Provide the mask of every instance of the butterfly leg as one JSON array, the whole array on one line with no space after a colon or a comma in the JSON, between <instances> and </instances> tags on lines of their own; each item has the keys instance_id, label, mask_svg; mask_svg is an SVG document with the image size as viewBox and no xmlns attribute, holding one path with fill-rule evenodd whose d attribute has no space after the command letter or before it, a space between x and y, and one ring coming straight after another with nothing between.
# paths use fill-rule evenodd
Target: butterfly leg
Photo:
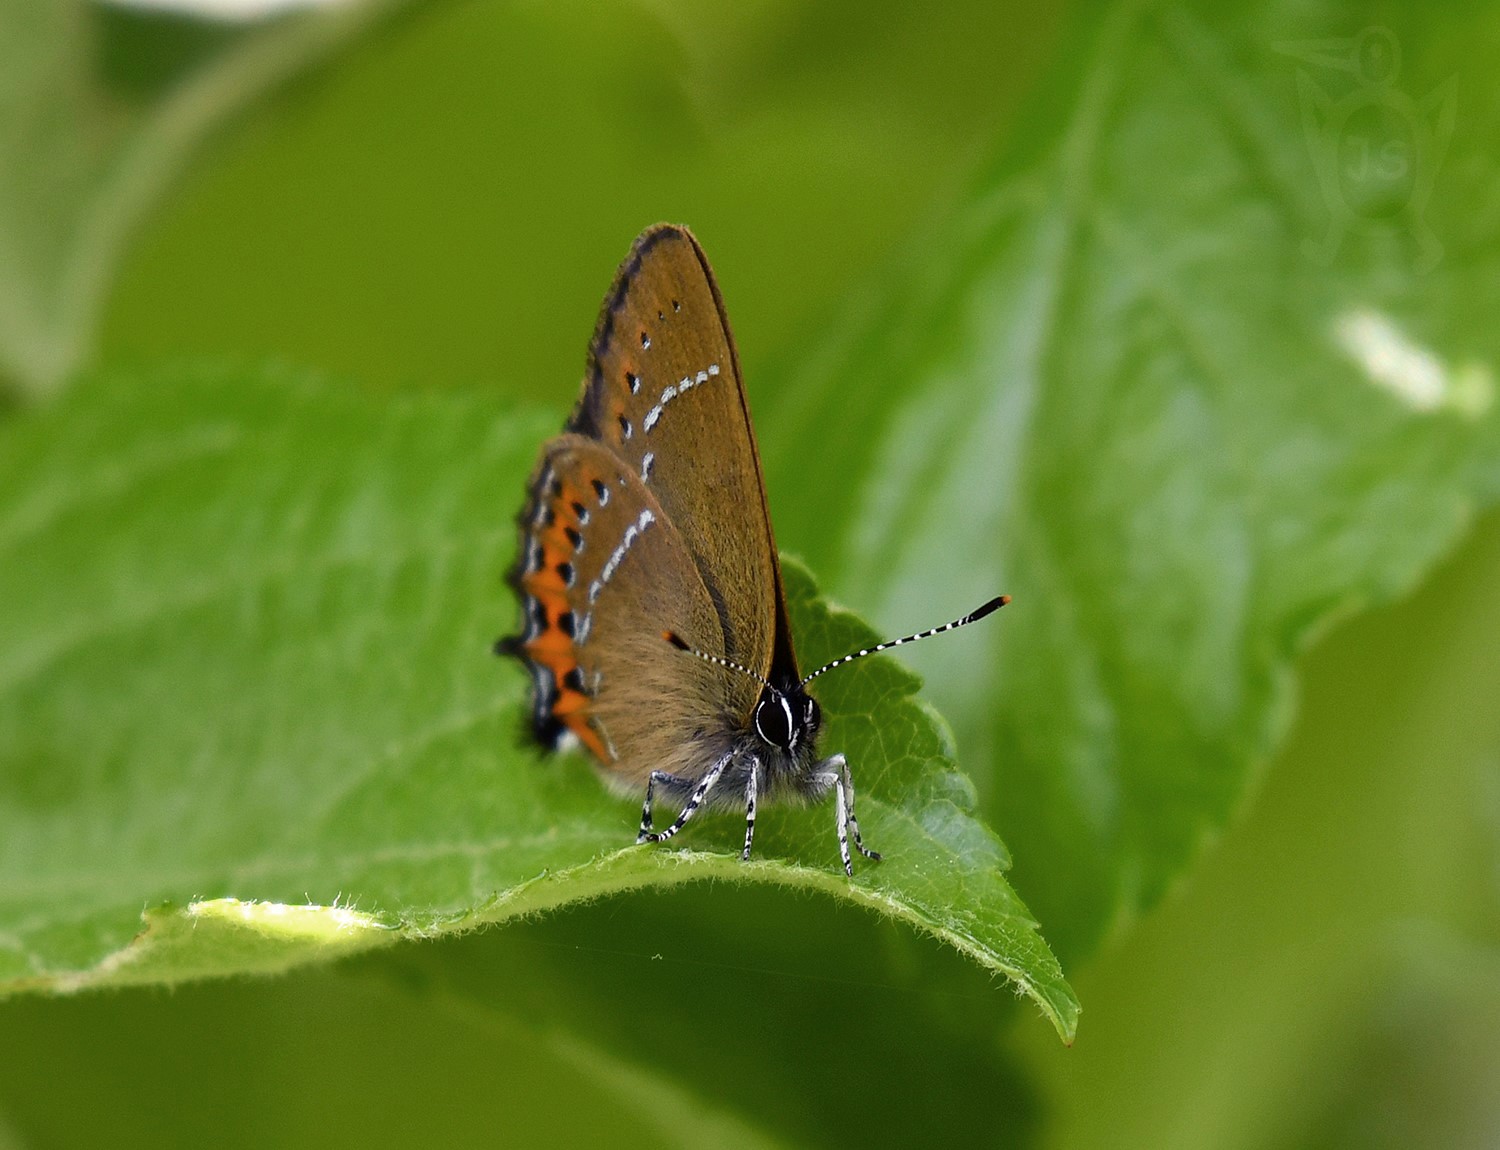
<instances>
[{"instance_id":1,"label":"butterfly leg","mask_svg":"<svg viewBox=\"0 0 1500 1150\"><path fill-rule=\"evenodd\" d=\"M722 775L734 754L730 753L725 755L713 765L698 784L682 811L670 826L662 832L645 832L643 841L654 842L661 842L673 837L693 815ZM654 777L660 772L652 772Z\"/></svg>"},{"instance_id":2,"label":"butterfly leg","mask_svg":"<svg viewBox=\"0 0 1500 1150\"><path fill-rule=\"evenodd\" d=\"M757 803L759 760L751 756L745 794L746 804L746 829L744 845L741 857L742 861L746 861L750 858L755 826Z\"/></svg>"},{"instance_id":3,"label":"butterfly leg","mask_svg":"<svg viewBox=\"0 0 1500 1150\"><path fill-rule=\"evenodd\" d=\"M855 811L855 795L852 777L847 764L842 755L838 755L843 781L848 797L848 825L852 831L856 848L863 856L874 861L881 861L880 853L864 847L857 817Z\"/></svg>"},{"instance_id":4,"label":"butterfly leg","mask_svg":"<svg viewBox=\"0 0 1500 1150\"><path fill-rule=\"evenodd\" d=\"M653 770L649 776L642 811L641 825L637 840L637 844L647 841L653 829L653 819L652 814L654 789L657 784L673 785L686 789L692 785L691 781L666 772Z\"/></svg>"},{"instance_id":5,"label":"butterfly leg","mask_svg":"<svg viewBox=\"0 0 1500 1150\"><path fill-rule=\"evenodd\" d=\"M864 846L854 807L854 788L847 762L842 754L836 754L822 764L827 770L817 776L819 782L836 790L836 815L841 859L847 874L853 878L852 864L848 842L849 832L852 831L856 848L864 856L874 861L880 861L881 854Z\"/></svg>"}]
</instances>

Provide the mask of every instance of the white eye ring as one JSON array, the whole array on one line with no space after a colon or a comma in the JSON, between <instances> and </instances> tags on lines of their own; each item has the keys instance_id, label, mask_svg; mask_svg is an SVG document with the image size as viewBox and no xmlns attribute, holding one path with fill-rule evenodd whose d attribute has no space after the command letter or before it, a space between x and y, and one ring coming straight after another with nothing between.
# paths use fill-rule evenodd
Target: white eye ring
<instances>
[{"instance_id":1,"label":"white eye ring","mask_svg":"<svg viewBox=\"0 0 1500 1150\"><path fill-rule=\"evenodd\" d=\"M784 695L778 694L774 697L780 706L785 733L784 742L768 735L762 722L762 712L765 706L764 702L758 704L754 716L754 723L757 735L768 745L787 751L794 750L798 742L799 728L794 720L790 705Z\"/></svg>"}]
</instances>

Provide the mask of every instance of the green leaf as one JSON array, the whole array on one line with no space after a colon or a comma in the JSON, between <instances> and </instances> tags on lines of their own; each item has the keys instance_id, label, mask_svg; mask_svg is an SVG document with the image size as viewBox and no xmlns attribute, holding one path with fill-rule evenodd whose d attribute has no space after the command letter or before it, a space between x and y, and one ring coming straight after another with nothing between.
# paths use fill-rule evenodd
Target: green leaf
<instances>
[{"instance_id":1,"label":"green leaf","mask_svg":"<svg viewBox=\"0 0 1500 1150\"><path fill-rule=\"evenodd\" d=\"M973 3L928 6L921 21L864 20L860 6L701 5L628 0L615 4L418 4L227 137L131 251L109 302L100 336L103 357L178 359L254 348L384 389L483 382L517 398L554 402L571 380L611 271L641 227L665 218L695 227L722 277L747 363L793 336L808 316L847 291L851 275L881 261L899 231L949 179L955 155L969 155L977 132L993 133L1044 60L1056 14ZM978 80L1004 38L1003 78Z\"/></svg>"},{"instance_id":2,"label":"green leaf","mask_svg":"<svg viewBox=\"0 0 1500 1150\"><path fill-rule=\"evenodd\" d=\"M206 137L244 104L342 43L385 6L366 2L275 20L247 29L173 16L133 13L86 0L0 0L0 230L0 387L38 396L56 390L89 352L100 308L124 242Z\"/></svg>"},{"instance_id":3,"label":"green leaf","mask_svg":"<svg viewBox=\"0 0 1500 1150\"><path fill-rule=\"evenodd\" d=\"M347 967L268 982L222 980L183 987L170 994L118 994L8 1001L0 1047L10 1071L0 1085L0 1146L213 1146L229 1150L372 1147L407 1141L454 1150L490 1150L497 1145L614 1146L626 1130L666 1147L725 1146L757 1150L786 1144L762 1135L755 1119L732 1113L713 1095L693 1094L648 1061L649 1049L616 1054L552 1024L526 1025L505 1010L412 986L349 976ZM351 1084L358 1082L369 1105L345 1105ZM425 953L452 948L410 947Z\"/></svg>"},{"instance_id":4,"label":"green leaf","mask_svg":"<svg viewBox=\"0 0 1500 1150\"><path fill-rule=\"evenodd\" d=\"M914 698L916 678L887 660L864 660L820 691L829 719L823 747L847 752L860 786L862 824L889 861L842 875L829 808L766 811L758 826L756 860L741 865L733 817L705 818L669 849L633 846L636 809L606 793L580 760L541 764L519 741L525 676L489 655L489 642L512 625L516 606L500 581L516 546L511 521L540 441L560 424L556 414L498 413L484 399L417 397L380 405L282 375L219 371L152 379L105 378L45 414L14 420L0 435L0 976L7 987L65 989L267 970L507 918L630 888L717 877L828 892L931 933L1018 984L1069 1039L1078 1007L1029 914L1004 879L1005 847L975 818L972 788L954 768L944 726ZM804 569L787 564L788 599L803 656L810 664L871 642L867 627L820 602Z\"/></svg>"},{"instance_id":5,"label":"green leaf","mask_svg":"<svg viewBox=\"0 0 1500 1150\"><path fill-rule=\"evenodd\" d=\"M1018 855L1016 880L1066 962L1087 955L1112 926L1153 905L1228 820L1285 730L1294 698L1292 658L1334 618L1410 590L1500 489L1500 433L1493 368L1500 351L1500 246L1493 203L1497 118L1488 63L1471 45L1500 30L1494 11L1435 7L1387 12L1405 67L1389 91L1325 63L1303 41L1347 29L1346 62L1369 18L1356 5L1240 7L1121 3L1085 7L1047 92L960 202L914 242L907 260L820 352L803 358L761 431L771 491L816 490L820 499L778 508L779 539L802 550L833 586L896 633L1007 590L1016 600L973 658L933 642L910 654L949 716L990 818ZM1361 149L1390 144L1412 183L1359 172Z\"/></svg>"}]
</instances>

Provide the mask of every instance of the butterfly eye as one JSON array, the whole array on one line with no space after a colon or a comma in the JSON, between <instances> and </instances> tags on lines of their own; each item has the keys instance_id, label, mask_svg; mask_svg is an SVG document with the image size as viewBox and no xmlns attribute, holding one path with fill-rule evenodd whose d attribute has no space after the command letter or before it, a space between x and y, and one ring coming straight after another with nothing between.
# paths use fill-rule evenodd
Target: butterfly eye
<instances>
[{"instance_id":1,"label":"butterfly eye","mask_svg":"<svg viewBox=\"0 0 1500 1150\"><path fill-rule=\"evenodd\" d=\"M764 742L787 752L796 744L796 733L791 709L783 694L768 694L762 697L757 705L754 718L757 733Z\"/></svg>"}]
</instances>

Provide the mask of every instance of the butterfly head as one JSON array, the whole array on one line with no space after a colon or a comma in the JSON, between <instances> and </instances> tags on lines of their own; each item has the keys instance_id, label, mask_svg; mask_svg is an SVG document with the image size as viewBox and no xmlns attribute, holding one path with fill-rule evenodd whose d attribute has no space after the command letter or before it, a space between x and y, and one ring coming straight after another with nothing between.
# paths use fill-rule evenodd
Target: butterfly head
<instances>
[{"instance_id":1,"label":"butterfly head","mask_svg":"<svg viewBox=\"0 0 1500 1150\"><path fill-rule=\"evenodd\" d=\"M821 711L816 701L797 685L781 691L767 683L756 705L753 715L753 728L761 741L791 757L796 757L800 749L812 746L821 725Z\"/></svg>"},{"instance_id":2,"label":"butterfly head","mask_svg":"<svg viewBox=\"0 0 1500 1150\"><path fill-rule=\"evenodd\" d=\"M727 668L761 683L762 689L751 716L751 728L762 743L795 760L810 753L822 723L820 706L804 689L803 684L794 678L768 679L731 660L695 649L673 631L664 631L662 636L677 649L710 663Z\"/></svg>"}]
</instances>

